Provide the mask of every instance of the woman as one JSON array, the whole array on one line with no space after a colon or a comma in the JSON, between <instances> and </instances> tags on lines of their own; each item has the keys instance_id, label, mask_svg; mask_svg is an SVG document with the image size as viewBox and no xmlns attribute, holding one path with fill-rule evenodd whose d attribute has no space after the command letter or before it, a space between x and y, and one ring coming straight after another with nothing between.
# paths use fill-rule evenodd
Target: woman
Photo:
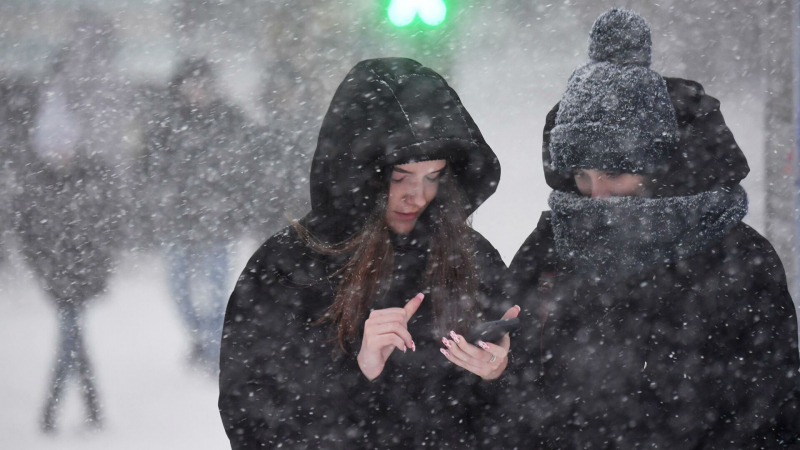
<instances>
[{"instance_id":1,"label":"woman","mask_svg":"<svg viewBox=\"0 0 800 450\"><path fill-rule=\"evenodd\" d=\"M223 333L219 407L233 449L270 447L299 448L415 448L428 445L445 448L476 446L482 422L475 420L493 398L492 382L505 370L510 342L469 344L462 337L476 323L499 318L503 303L504 264L493 246L467 226L467 217L495 191L500 175L499 163L455 93L438 74L409 59L375 59L356 64L339 87L324 118L311 170L311 214L269 239L251 259L240 278L228 306ZM516 317L519 308L511 307L505 317Z\"/></svg>"},{"instance_id":2,"label":"woman","mask_svg":"<svg viewBox=\"0 0 800 450\"><path fill-rule=\"evenodd\" d=\"M547 181L554 189L549 201L550 209L516 255L511 266L525 311L530 311L528 334L515 340L521 346L511 379L513 408L507 412L515 426L506 432L506 446L532 443L548 448L775 448L797 441L797 400L793 391L798 381L797 319L779 258L765 239L741 221L747 210L747 197L740 183L750 168L723 119L718 102L693 81L662 77L650 69L650 31L644 19L631 12L614 9L598 18L591 32L590 62L573 73L561 102L547 116L543 154Z\"/></svg>"}]
</instances>

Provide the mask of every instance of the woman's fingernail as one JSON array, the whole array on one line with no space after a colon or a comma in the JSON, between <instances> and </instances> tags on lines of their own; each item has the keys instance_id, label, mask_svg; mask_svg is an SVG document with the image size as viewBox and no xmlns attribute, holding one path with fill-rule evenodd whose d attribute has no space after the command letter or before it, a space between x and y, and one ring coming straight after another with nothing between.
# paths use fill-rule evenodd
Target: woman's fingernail
<instances>
[{"instance_id":1,"label":"woman's fingernail","mask_svg":"<svg viewBox=\"0 0 800 450\"><path fill-rule=\"evenodd\" d=\"M414 353L416 351L416 347L414 342L412 340L411 343L411 348Z\"/></svg>"},{"instance_id":2,"label":"woman's fingernail","mask_svg":"<svg viewBox=\"0 0 800 450\"><path fill-rule=\"evenodd\" d=\"M521 307L518 305L514 305L514 307L515 307L519 310L517 311L521 311Z\"/></svg>"},{"instance_id":3,"label":"woman's fingernail","mask_svg":"<svg viewBox=\"0 0 800 450\"><path fill-rule=\"evenodd\" d=\"M406 353L407 349L407 348L404 344L403 348L403 352Z\"/></svg>"},{"instance_id":4,"label":"woman's fingernail","mask_svg":"<svg viewBox=\"0 0 800 450\"><path fill-rule=\"evenodd\" d=\"M444 349L440 349L441 353L447 357L451 356L450 355L448 351Z\"/></svg>"},{"instance_id":5,"label":"woman's fingernail","mask_svg":"<svg viewBox=\"0 0 800 450\"><path fill-rule=\"evenodd\" d=\"M490 349L489 345L486 343L482 341L478 341L477 344L483 349L489 351Z\"/></svg>"},{"instance_id":6,"label":"woman's fingernail","mask_svg":"<svg viewBox=\"0 0 800 450\"><path fill-rule=\"evenodd\" d=\"M452 344L449 340L444 337L442 337L442 341L443 343L448 349L451 348Z\"/></svg>"},{"instance_id":7,"label":"woman's fingernail","mask_svg":"<svg viewBox=\"0 0 800 450\"><path fill-rule=\"evenodd\" d=\"M423 300L425 296L423 293L418 293L416 297L417 297L421 300Z\"/></svg>"},{"instance_id":8,"label":"woman's fingernail","mask_svg":"<svg viewBox=\"0 0 800 450\"><path fill-rule=\"evenodd\" d=\"M450 335L452 338L456 343L460 343L461 341L460 337L453 331L450 331Z\"/></svg>"}]
</instances>

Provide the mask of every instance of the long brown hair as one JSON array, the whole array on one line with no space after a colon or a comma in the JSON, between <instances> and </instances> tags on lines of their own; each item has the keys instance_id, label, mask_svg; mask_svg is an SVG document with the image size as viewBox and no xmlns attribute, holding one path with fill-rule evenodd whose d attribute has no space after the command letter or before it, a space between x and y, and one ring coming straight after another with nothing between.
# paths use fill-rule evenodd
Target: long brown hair
<instances>
[{"instance_id":1,"label":"long brown hair","mask_svg":"<svg viewBox=\"0 0 800 450\"><path fill-rule=\"evenodd\" d=\"M431 289L425 300L432 303L436 335L443 335L449 330L465 331L475 322L478 285L472 241L463 237L472 235L468 220L469 203L458 182L453 179L449 166L441 176L437 195L420 218L428 221L431 234L425 281ZM379 197L363 228L351 238L337 244L326 244L315 238L309 230L295 220L292 224L303 242L314 251L326 255L351 254L346 263L328 278L340 278L334 300L326 314L318 323L330 322L334 325L339 348L347 354L347 344L358 338L360 326L374 299L386 294L391 286L394 252L389 228L385 220L385 213L388 201L388 179L387 188Z\"/></svg>"}]
</instances>

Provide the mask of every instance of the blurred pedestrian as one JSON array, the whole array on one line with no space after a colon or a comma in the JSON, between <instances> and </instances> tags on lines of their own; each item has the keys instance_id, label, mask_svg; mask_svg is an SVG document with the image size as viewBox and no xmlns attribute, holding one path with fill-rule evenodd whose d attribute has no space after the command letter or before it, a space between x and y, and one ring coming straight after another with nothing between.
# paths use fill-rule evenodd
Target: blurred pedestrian
<instances>
[{"instance_id":1,"label":"blurred pedestrian","mask_svg":"<svg viewBox=\"0 0 800 450\"><path fill-rule=\"evenodd\" d=\"M307 173L315 143L318 124L328 105L325 96L330 97L320 79L320 74L312 69L317 66L311 65L298 69L289 60L278 60L265 68L262 96L266 117L259 133L254 134L249 153L249 164L242 169L247 178L249 188L240 192L245 195L242 205L247 215L244 219L250 229L250 234L262 241L284 227L286 215L299 216L308 212L307 188L308 182Z\"/></svg>"},{"instance_id":2,"label":"blurred pedestrian","mask_svg":"<svg viewBox=\"0 0 800 450\"><path fill-rule=\"evenodd\" d=\"M243 229L237 214L241 207L236 193L242 186L238 160L245 120L235 107L227 103L219 92L211 63L207 60L190 58L180 64L169 88L169 105L149 139L149 176L159 190L154 211L157 216L156 232L160 235L166 251L170 292L191 335L190 364L215 375L218 370L219 346L226 299L231 247Z\"/></svg>"},{"instance_id":3,"label":"blurred pedestrian","mask_svg":"<svg viewBox=\"0 0 800 450\"><path fill-rule=\"evenodd\" d=\"M53 71L40 86L30 114L32 120L26 148L17 175L21 190L14 200L16 230L20 238L21 252L40 284L56 307L59 327L59 341L55 364L41 423L44 432L55 430L58 404L63 398L63 391L72 375L77 376L87 413L87 422L94 427L100 427L102 417L92 367L83 338L83 319L87 304L105 291L114 267L114 257L119 240L116 192L109 167L105 159L93 152L90 139L85 137L94 130L86 123L81 97L72 90L68 72L64 70L67 61L60 59L55 65Z\"/></svg>"},{"instance_id":4,"label":"blurred pedestrian","mask_svg":"<svg viewBox=\"0 0 800 450\"><path fill-rule=\"evenodd\" d=\"M782 264L769 242L741 221L747 212L747 195L739 182L749 173L747 162L723 118L719 102L694 81L663 77L651 69L651 33L645 20L631 11L614 9L597 18L591 33L589 62L574 72L560 103L548 114L544 134L543 160L547 182L554 189L549 200L550 209L520 249L511 264L529 325L519 339L507 396L503 447L582 448L797 448L800 429L798 418L798 352L796 310L788 291Z\"/></svg>"}]
</instances>

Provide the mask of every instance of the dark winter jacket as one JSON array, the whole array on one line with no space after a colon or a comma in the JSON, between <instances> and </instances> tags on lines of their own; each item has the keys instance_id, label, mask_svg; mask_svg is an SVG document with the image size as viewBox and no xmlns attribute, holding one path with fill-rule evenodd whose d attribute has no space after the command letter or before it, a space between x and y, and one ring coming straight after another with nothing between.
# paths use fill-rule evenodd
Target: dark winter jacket
<instances>
[{"instance_id":1,"label":"dark winter jacket","mask_svg":"<svg viewBox=\"0 0 800 450\"><path fill-rule=\"evenodd\" d=\"M179 92L180 85L185 79L207 77L208 94L214 96L210 74L194 73L191 64L181 70L172 83L169 95L172 101L166 116L157 118L158 125L150 132L148 153L149 175L158 191L154 208L158 218L156 225L158 235L166 242L194 243L228 239L242 230L241 218L237 213L241 208L243 200L239 194L245 187L241 175L240 155L245 139L245 121L239 110L218 98L205 106L194 106Z\"/></svg>"},{"instance_id":2,"label":"dark winter jacket","mask_svg":"<svg viewBox=\"0 0 800 450\"><path fill-rule=\"evenodd\" d=\"M550 212L545 213L510 265L524 314L525 331L516 338L503 435L505 447L578 448L660 448L664 449L797 448L800 425L798 413L798 356L796 312L779 258L768 241L741 221L701 253L653 264L619 281L588 280L556 252ZM677 115L680 131L679 151L656 196L683 195L736 186L748 171L746 161L723 120L717 100L705 94L698 83L668 77L667 84ZM576 191L572 178L549 170L548 133L553 126L556 108L548 115L543 152L548 183L557 190Z\"/></svg>"},{"instance_id":3,"label":"dark winter jacket","mask_svg":"<svg viewBox=\"0 0 800 450\"><path fill-rule=\"evenodd\" d=\"M447 362L439 352L441 337L434 334L431 303L424 301L407 326L417 345L416 352L393 352L380 376L370 383L361 372L356 359L361 339L349 343L349 354L338 351L330 323L318 324L333 300L339 277L333 276L349 255L327 256L313 252L300 240L292 227L271 237L249 261L230 299L223 330L219 408L233 449L281 448L471 448L477 445L481 413L493 400L494 382L487 382ZM468 190L469 201L475 208L493 193L500 175L498 162L454 92L437 74L408 59L385 59L360 62L348 75L336 93L322 126L311 172L312 212L301 221L319 238L331 242L343 241L362 225L366 213L375 207L375 191L387 184L386 167L403 162L445 158L453 165L454 175ZM385 296L375 299L370 308L401 307L418 292L429 292L425 277L430 237L424 212L409 236L392 236L395 254L391 286ZM501 285L506 271L497 251L475 231L463 241L474 248L483 321L498 318L503 310Z\"/></svg>"},{"instance_id":4,"label":"dark winter jacket","mask_svg":"<svg viewBox=\"0 0 800 450\"><path fill-rule=\"evenodd\" d=\"M43 287L57 303L59 307L79 308L104 291L114 267L115 254L120 242L120 229L116 198L110 171L102 159L80 153L68 166L56 168L34 157L29 158L18 175L21 189L14 199L14 209L16 213L16 229L20 239L22 254Z\"/></svg>"}]
</instances>

